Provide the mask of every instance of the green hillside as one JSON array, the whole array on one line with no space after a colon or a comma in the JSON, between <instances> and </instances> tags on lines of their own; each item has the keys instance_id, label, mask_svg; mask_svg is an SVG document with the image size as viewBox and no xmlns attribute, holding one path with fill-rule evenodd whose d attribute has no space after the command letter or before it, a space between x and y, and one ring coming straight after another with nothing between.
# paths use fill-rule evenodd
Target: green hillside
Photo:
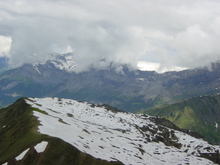
<instances>
[{"instance_id":1,"label":"green hillside","mask_svg":"<svg viewBox=\"0 0 220 165\"><path fill-rule=\"evenodd\" d=\"M76 148L60 139L41 134L37 130L37 128L40 124L36 117L32 115L34 111L42 112L40 110L32 108L26 104L23 98L21 98L12 105L6 108L0 110L0 164L6 163L16 165L43 165L41 164L50 165L60 164L71 165L108 165L119 165L123 163L117 162L110 162L103 160L95 158L85 153L81 152ZM36 152L34 146L43 141L49 142L45 151L41 153ZM22 160L17 160L15 159L20 153L29 148L28 152Z\"/></svg>"},{"instance_id":2,"label":"green hillside","mask_svg":"<svg viewBox=\"0 0 220 165\"><path fill-rule=\"evenodd\" d=\"M181 128L193 130L193 131L197 132L203 136L207 140L211 143L216 144L220 144L220 95L216 95L214 96L206 95L208 96L204 96L196 97L178 102L173 104L157 108L149 109L145 110L144 113L155 116L158 116L163 117L169 120Z\"/></svg>"}]
</instances>

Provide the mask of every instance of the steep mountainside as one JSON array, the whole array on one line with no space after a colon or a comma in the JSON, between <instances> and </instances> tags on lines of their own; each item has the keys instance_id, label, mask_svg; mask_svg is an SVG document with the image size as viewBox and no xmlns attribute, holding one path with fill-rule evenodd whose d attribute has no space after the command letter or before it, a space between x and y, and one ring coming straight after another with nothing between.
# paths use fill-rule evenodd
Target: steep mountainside
<instances>
[{"instance_id":1,"label":"steep mountainside","mask_svg":"<svg viewBox=\"0 0 220 165\"><path fill-rule=\"evenodd\" d=\"M136 112L141 109L145 108L158 106L173 103L182 99L183 99L206 94L215 94L220 92L220 63L212 64L212 71L205 68L191 70L187 70L179 72L167 72L162 74L152 71L142 71L138 70L132 71L126 66L122 66L121 72L116 72L116 69L113 64L110 64L108 69L98 70L91 68L88 72L75 73L74 70L75 65L69 55L62 55L61 57L57 57L50 60L46 59L40 62L32 64L27 64L21 67L6 71L0 74L0 103L2 107L11 103L21 96L30 97L46 97L44 96L68 98L96 103L104 103L132 112Z\"/></svg>"},{"instance_id":2,"label":"steep mountainside","mask_svg":"<svg viewBox=\"0 0 220 165\"><path fill-rule=\"evenodd\" d=\"M40 125L40 121L32 114L35 112L39 112L44 113L44 112L32 107L26 103L24 99L20 99L12 105L5 109L0 109L0 148L1 146L0 155L0 164L4 163L4 165L8 164L9 165L13 164L14 165L39 165L44 164L51 165L58 164L85 165L92 164L90 165L106 164L119 165L123 163L117 162L108 162L104 160L97 159L85 153L81 152L75 147L65 142L59 138L47 136L38 132L38 126Z\"/></svg>"},{"instance_id":3,"label":"steep mountainside","mask_svg":"<svg viewBox=\"0 0 220 165\"><path fill-rule=\"evenodd\" d=\"M127 165L132 164L138 165L169 164L211 164L220 163L220 146L213 146L202 140L198 134L180 129L165 119L143 115L136 115L121 111L106 105L95 105L68 99L48 98L38 99L40 98L21 98L12 105L6 108L0 110L0 142L0 163L7 164L74 164L80 165L87 164L123 164Z\"/></svg>"},{"instance_id":4,"label":"steep mountainside","mask_svg":"<svg viewBox=\"0 0 220 165\"><path fill-rule=\"evenodd\" d=\"M220 95L218 94L219 95L211 96L211 95L196 97L190 99L184 100L180 102L166 106L158 108L149 109L145 111L144 112L144 113L157 116L163 117L169 120L181 128L189 129L199 133L205 137L209 142L216 144L220 144Z\"/></svg>"}]
</instances>

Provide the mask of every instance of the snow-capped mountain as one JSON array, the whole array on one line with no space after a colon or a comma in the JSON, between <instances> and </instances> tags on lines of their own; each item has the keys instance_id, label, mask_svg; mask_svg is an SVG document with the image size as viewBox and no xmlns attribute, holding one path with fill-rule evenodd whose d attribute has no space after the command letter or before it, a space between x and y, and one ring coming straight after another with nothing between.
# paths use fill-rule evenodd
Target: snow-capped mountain
<instances>
[{"instance_id":1,"label":"snow-capped mountain","mask_svg":"<svg viewBox=\"0 0 220 165\"><path fill-rule=\"evenodd\" d=\"M64 70L71 73L72 72L74 72L74 70L77 66L75 65L77 65L74 60L73 55L72 53L62 54L50 53L52 54L48 54L42 59L33 63L32 64L35 69L40 73L39 68L37 68L41 65L45 65L46 63L50 63L54 64L55 67L61 70ZM138 61L137 68L142 71L155 71L158 73L163 73L171 71L179 71L186 70L187 68L175 66L162 66L158 63L149 62L143 61ZM78 65L80 65L79 63Z\"/></svg>"},{"instance_id":2,"label":"snow-capped mountain","mask_svg":"<svg viewBox=\"0 0 220 165\"><path fill-rule=\"evenodd\" d=\"M40 134L47 135L61 139L76 148L81 152L90 155L95 158L112 162L116 161L126 165L142 165L165 164L169 165L174 164L214 164L220 162L220 146L213 146L200 138L196 138L177 128L169 122L160 118L139 114L136 115L118 110L107 105L95 105L68 99L50 98L24 98L27 105L23 105L23 110L17 101L11 108L11 115L13 111L19 113L26 113L31 114L24 110L25 108L30 106L33 116L37 117L38 122L37 130ZM48 154L44 153L49 150L50 143L46 139L34 144L35 149L30 149L28 145L23 147L22 151L16 154L15 155L15 159L20 162L25 161L29 155L33 154L33 150L38 153L41 152L43 156ZM12 129L11 124L4 121L3 130ZM15 123L21 123L21 114ZM16 111L15 106L19 106ZM7 149L2 153L7 153ZM20 130L25 129L21 127ZM6 159L3 163L7 162Z\"/></svg>"},{"instance_id":3,"label":"snow-capped mountain","mask_svg":"<svg viewBox=\"0 0 220 165\"><path fill-rule=\"evenodd\" d=\"M74 69L76 66L75 62L71 53L63 54L58 54L52 53L54 54L49 54L45 56L44 57L44 58L39 61L37 61L33 63L32 64L36 71L40 72L38 67L41 65L45 65L47 63L51 63L57 68L61 70L63 70L69 72L74 72Z\"/></svg>"}]
</instances>

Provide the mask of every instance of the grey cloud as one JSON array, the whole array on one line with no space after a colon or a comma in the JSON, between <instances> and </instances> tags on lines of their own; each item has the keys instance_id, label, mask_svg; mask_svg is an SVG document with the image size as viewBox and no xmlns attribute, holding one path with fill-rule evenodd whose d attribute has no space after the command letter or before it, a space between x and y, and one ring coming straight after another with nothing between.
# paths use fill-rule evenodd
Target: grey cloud
<instances>
[{"instance_id":1,"label":"grey cloud","mask_svg":"<svg viewBox=\"0 0 220 165\"><path fill-rule=\"evenodd\" d=\"M45 54L58 51L58 53L65 52L69 46L74 50L74 58L78 65L78 72L86 70L91 65L97 68L103 68L108 67L110 62L121 63L127 63L135 66L138 60L145 60L159 62L164 66L171 65L177 65L192 68L197 66L204 65L209 62L218 60L220 57L220 50L219 46L220 38L220 10L220 2L215 0L205 1L177 1L171 0L161 1L139 0L135 1L129 0L120 0L104 1L94 0L93 2L86 0L77 1L63 0L41 0L37 1L17 0L0 0L0 36L8 36L12 38L12 42L9 56L11 65L19 66L26 62L30 62L41 59ZM104 57L105 61L100 62Z\"/></svg>"}]
</instances>

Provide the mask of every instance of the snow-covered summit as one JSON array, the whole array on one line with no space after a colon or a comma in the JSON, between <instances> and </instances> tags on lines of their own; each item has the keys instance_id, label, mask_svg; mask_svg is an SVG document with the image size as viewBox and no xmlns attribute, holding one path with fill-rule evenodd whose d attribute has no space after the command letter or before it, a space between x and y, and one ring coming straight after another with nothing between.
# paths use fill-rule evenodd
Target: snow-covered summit
<instances>
[{"instance_id":1,"label":"snow-covered summit","mask_svg":"<svg viewBox=\"0 0 220 165\"><path fill-rule=\"evenodd\" d=\"M74 62L73 57L71 53L63 54L59 54L51 53L53 54L49 54L45 56L44 57L44 58L39 61L32 63L33 67L39 72L40 72L38 67L41 65L43 65L47 63L48 62L52 63L57 68L61 70L64 70L68 72L73 72L75 67L76 67L75 60Z\"/></svg>"},{"instance_id":2,"label":"snow-covered summit","mask_svg":"<svg viewBox=\"0 0 220 165\"><path fill-rule=\"evenodd\" d=\"M205 159L206 155L219 154L220 146L214 146L209 144L204 140L195 138L183 132L168 128L154 122L155 117L144 115L137 115L120 111L108 110L112 108L104 105L95 105L68 99L50 98L27 98L26 103L45 112L34 111L34 115L37 117L41 124L38 128L40 133L45 134L62 139L77 148L81 151L94 157L109 161L119 161L126 165L134 165L173 164L215 164L211 160Z\"/></svg>"}]
</instances>

